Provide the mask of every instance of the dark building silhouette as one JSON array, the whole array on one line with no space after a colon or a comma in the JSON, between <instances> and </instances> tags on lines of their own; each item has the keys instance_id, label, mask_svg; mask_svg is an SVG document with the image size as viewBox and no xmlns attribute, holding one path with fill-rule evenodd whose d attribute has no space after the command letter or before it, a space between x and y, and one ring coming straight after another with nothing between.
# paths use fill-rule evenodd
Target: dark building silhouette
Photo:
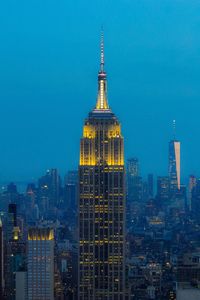
<instances>
[{"instance_id":1,"label":"dark building silhouette","mask_svg":"<svg viewBox=\"0 0 200 300\"><path fill-rule=\"evenodd\" d=\"M78 197L78 172L76 171L68 171L67 175L65 179L65 195L66 201L65 201L67 209L74 210L72 211L77 211L78 203L77 199Z\"/></svg>"},{"instance_id":2,"label":"dark building silhouette","mask_svg":"<svg viewBox=\"0 0 200 300\"><path fill-rule=\"evenodd\" d=\"M7 221L6 232L6 236L5 259L5 295L6 299L12 300L13 299L14 300L16 296L16 272L20 270L23 265L25 264L26 246L23 240L21 239L20 230L17 223L17 208L16 204L11 203L8 207Z\"/></svg>"}]
</instances>

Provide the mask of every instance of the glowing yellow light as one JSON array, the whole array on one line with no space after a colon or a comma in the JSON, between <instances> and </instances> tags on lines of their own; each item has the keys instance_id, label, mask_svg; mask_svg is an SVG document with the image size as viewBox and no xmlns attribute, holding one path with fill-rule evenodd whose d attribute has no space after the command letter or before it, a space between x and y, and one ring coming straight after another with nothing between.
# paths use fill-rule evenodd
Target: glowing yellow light
<instances>
[{"instance_id":1,"label":"glowing yellow light","mask_svg":"<svg viewBox=\"0 0 200 300\"><path fill-rule=\"evenodd\" d=\"M101 125L92 125L87 122L84 126L83 131L83 138L81 139L80 162L80 166L94 166L100 164L106 166L124 166L124 159L123 138L121 135L121 129L120 124L116 122L116 123L106 126L104 130L104 136L103 141L99 140L99 136L102 129ZM101 157L99 156L99 152L101 153Z\"/></svg>"},{"instance_id":2,"label":"glowing yellow light","mask_svg":"<svg viewBox=\"0 0 200 300\"><path fill-rule=\"evenodd\" d=\"M31 228L30 230L29 228L28 236L28 240L38 240L43 241L50 240L54 240L54 233L53 229L47 228Z\"/></svg>"},{"instance_id":3,"label":"glowing yellow light","mask_svg":"<svg viewBox=\"0 0 200 300\"><path fill-rule=\"evenodd\" d=\"M20 231L19 227L14 227L13 232L13 238L14 240L18 240L19 239L19 235Z\"/></svg>"}]
</instances>

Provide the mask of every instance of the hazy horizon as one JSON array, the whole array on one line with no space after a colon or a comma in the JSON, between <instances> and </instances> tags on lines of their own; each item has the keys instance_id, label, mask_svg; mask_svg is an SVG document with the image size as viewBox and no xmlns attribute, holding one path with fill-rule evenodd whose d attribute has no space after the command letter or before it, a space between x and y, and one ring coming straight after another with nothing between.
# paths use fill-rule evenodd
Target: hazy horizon
<instances>
[{"instance_id":1,"label":"hazy horizon","mask_svg":"<svg viewBox=\"0 0 200 300\"><path fill-rule=\"evenodd\" d=\"M120 119L125 140L125 158L137 156L139 160L142 174L153 173L157 175L167 175L168 157L168 142L173 137L172 120L176 119L177 126L176 135L181 142L181 162L182 178L187 178L188 174L200 175L200 143L198 139L200 132L199 118L200 102L199 72L200 68L200 20L199 15L200 5L199 1L173 0L166 1L140 0L132 1L120 0L113 5L111 1L97 1L91 2L78 0L71 3L64 1L29 1L19 0L0 3L0 36L1 40L0 59L0 93L1 115L0 121L1 135L0 160L0 182L23 181L39 177L49 168L58 168L62 175L68 170L77 168L79 157L79 143L82 133L83 122L89 111L95 106L97 91L97 73L99 69L99 45L101 24L103 24L105 39L105 66L108 76L108 100L113 111Z\"/></svg>"}]
</instances>

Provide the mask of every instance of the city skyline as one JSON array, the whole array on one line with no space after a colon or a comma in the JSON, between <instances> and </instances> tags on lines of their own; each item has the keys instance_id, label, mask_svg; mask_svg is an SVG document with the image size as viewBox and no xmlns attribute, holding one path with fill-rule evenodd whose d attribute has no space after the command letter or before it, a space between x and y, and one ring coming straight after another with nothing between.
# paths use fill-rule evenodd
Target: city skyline
<instances>
[{"instance_id":1,"label":"city skyline","mask_svg":"<svg viewBox=\"0 0 200 300\"><path fill-rule=\"evenodd\" d=\"M0 300L167 300L200 299L200 142L198 138L200 133L199 119L200 103L199 73L200 65L200 20L199 16L200 2L184 0L120 0L115 3L109 0L81 1L26 0L0 2L0 139Z\"/></svg>"},{"instance_id":2,"label":"city skyline","mask_svg":"<svg viewBox=\"0 0 200 300\"><path fill-rule=\"evenodd\" d=\"M19 181L38 177L45 169L57 167L62 174L77 167L80 129L86 113L93 104L96 86L95 75L98 68L96 61L98 56L97 46L100 27L103 22L105 31L107 67L109 74L109 99L112 99L112 108L120 118L125 136L125 158L138 157L142 174L150 173L167 175L167 165L168 143L173 134L171 123L173 119L177 119L177 138L182 142L182 179L192 173L198 176L200 161L198 154L199 144L196 138L199 134L198 121L199 102L198 71L200 63L198 52L200 42L198 36L199 29L198 14L199 2L171 1L165 3L161 1L137 1L133 3L129 1L121 1L114 7L108 2L96 0L96 5L84 3L84 7L88 7L83 18L81 11L83 4L78 0L79 13L71 3L71 5L61 2L55 7L52 2L42 4L30 2L23 7L23 0L9 8L7 3L1 3L1 27L2 47L0 51L0 62L1 118L0 122L2 146L0 152L0 162L1 166L0 181ZM94 14L96 19L92 18L93 27L86 21ZM70 127L73 117L76 121L72 131ZM124 16L120 18L119 13L123 7ZM63 12L70 11L69 17ZM70 142L64 138L68 134ZM34 21L37 16L38 26ZM112 14L113 18L108 18Z\"/></svg>"}]
</instances>

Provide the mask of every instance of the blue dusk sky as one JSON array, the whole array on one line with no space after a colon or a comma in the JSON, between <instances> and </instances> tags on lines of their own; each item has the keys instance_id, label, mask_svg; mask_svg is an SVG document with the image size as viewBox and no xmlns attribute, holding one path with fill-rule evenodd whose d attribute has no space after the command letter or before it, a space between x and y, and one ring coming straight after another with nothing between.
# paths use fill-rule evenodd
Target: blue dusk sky
<instances>
[{"instance_id":1,"label":"blue dusk sky","mask_svg":"<svg viewBox=\"0 0 200 300\"><path fill-rule=\"evenodd\" d=\"M30 180L43 174L47 168L57 167L63 175L67 170L77 168L79 157L79 144L84 119L95 104L97 92L97 74L99 67L99 45L101 24L103 24L105 39L105 66L108 76L108 94L109 104L121 121L125 144L125 152L126 158L134 156L139 157L142 175L152 172L156 175L167 175L168 141L173 137L172 120L176 119L177 127L176 134L181 143L182 179L192 173L200 177L200 0L95 0L91 1L85 0L8 0L0 2L0 163L0 182Z\"/></svg>"}]
</instances>

